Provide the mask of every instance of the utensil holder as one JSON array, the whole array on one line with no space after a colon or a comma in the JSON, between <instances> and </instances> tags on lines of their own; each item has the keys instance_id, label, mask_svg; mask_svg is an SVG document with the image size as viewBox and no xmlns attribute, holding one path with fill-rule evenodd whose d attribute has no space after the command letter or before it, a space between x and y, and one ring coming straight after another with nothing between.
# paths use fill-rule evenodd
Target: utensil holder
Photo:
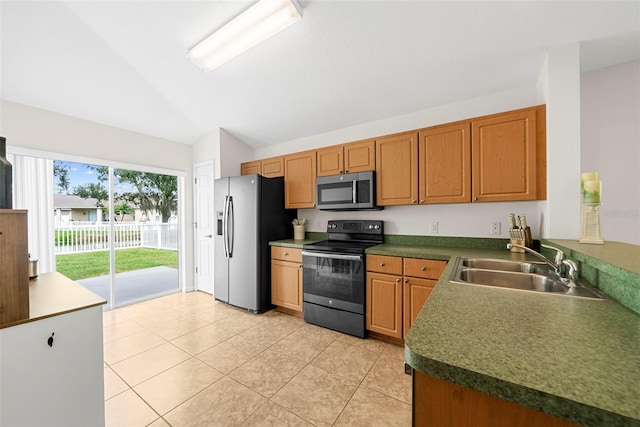
<instances>
[{"instance_id":1,"label":"utensil holder","mask_svg":"<svg viewBox=\"0 0 640 427\"><path fill-rule=\"evenodd\" d=\"M293 226L294 230L294 240L304 240L305 238L305 226L303 225L295 225Z\"/></svg>"}]
</instances>

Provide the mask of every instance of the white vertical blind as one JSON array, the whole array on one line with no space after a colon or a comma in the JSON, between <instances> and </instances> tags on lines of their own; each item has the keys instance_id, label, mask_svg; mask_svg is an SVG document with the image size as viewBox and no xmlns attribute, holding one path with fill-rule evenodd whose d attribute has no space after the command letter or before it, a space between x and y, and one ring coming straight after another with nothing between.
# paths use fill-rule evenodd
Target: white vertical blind
<instances>
[{"instance_id":1,"label":"white vertical blind","mask_svg":"<svg viewBox=\"0 0 640 427\"><path fill-rule=\"evenodd\" d=\"M8 160L13 164L13 209L28 209L28 246L31 257L39 259L39 273L56 271L54 248L54 226L53 179L53 161L48 159L8 154Z\"/></svg>"}]
</instances>

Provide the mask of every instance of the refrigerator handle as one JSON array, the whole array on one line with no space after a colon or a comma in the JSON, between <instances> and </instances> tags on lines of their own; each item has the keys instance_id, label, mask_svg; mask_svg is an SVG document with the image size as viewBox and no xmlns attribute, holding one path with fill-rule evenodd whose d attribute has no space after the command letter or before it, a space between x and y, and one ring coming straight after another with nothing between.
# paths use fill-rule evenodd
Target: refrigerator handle
<instances>
[{"instance_id":1,"label":"refrigerator handle","mask_svg":"<svg viewBox=\"0 0 640 427\"><path fill-rule=\"evenodd\" d=\"M230 228L231 232L229 236L229 258L233 258L233 249L235 237L235 235L234 230L235 232L234 210L233 197L229 195L229 216Z\"/></svg>"},{"instance_id":2,"label":"refrigerator handle","mask_svg":"<svg viewBox=\"0 0 640 427\"><path fill-rule=\"evenodd\" d=\"M225 199L223 211L223 239L225 255L226 258L229 258L228 239L228 224L229 196L225 196Z\"/></svg>"}]
</instances>

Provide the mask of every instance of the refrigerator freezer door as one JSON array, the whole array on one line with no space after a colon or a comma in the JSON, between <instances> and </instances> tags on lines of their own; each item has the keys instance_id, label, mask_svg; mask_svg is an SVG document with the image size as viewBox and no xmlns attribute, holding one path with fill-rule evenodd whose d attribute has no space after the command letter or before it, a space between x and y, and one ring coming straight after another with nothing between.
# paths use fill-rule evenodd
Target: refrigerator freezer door
<instances>
[{"instance_id":1,"label":"refrigerator freezer door","mask_svg":"<svg viewBox=\"0 0 640 427\"><path fill-rule=\"evenodd\" d=\"M259 194L260 179L254 175L230 178L230 194L232 198L230 221L233 221L229 228L232 239L230 241L232 255L229 259L229 303L250 310L257 311L261 309L259 301L259 291L260 287L258 270L259 258L258 222Z\"/></svg>"},{"instance_id":2,"label":"refrigerator freezer door","mask_svg":"<svg viewBox=\"0 0 640 427\"><path fill-rule=\"evenodd\" d=\"M222 178L214 181L214 207L216 219L216 233L214 236L214 297L219 300L229 303L229 260L225 255L227 248L226 240L227 236L226 230L227 220L225 216L227 211L226 204L229 194L229 178Z\"/></svg>"}]
</instances>

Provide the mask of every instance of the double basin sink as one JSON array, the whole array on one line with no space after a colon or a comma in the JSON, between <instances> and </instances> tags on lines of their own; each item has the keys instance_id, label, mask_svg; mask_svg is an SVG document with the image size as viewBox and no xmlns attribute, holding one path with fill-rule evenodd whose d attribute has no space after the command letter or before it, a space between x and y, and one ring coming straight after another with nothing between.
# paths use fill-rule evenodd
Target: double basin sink
<instances>
[{"instance_id":1,"label":"double basin sink","mask_svg":"<svg viewBox=\"0 0 640 427\"><path fill-rule=\"evenodd\" d=\"M550 293L558 295L589 298L604 299L603 295L580 280L575 286L570 286L565 280L560 278L546 263L541 262L519 261L484 258L459 258L451 276L450 281L458 283L488 286L517 290Z\"/></svg>"}]
</instances>

